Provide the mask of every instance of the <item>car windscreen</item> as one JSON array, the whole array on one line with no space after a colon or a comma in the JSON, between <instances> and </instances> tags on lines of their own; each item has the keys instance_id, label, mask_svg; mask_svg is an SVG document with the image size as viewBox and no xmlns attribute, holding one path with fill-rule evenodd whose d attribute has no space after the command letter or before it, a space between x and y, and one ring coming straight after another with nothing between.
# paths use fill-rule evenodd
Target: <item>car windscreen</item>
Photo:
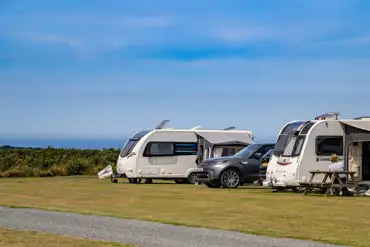
<instances>
[{"instance_id":1,"label":"car windscreen","mask_svg":"<svg viewBox=\"0 0 370 247\"><path fill-rule=\"evenodd\" d=\"M245 158L247 159L251 157L261 146L257 144L254 144L250 145L244 148L232 156L236 157Z\"/></svg>"}]
</instances>

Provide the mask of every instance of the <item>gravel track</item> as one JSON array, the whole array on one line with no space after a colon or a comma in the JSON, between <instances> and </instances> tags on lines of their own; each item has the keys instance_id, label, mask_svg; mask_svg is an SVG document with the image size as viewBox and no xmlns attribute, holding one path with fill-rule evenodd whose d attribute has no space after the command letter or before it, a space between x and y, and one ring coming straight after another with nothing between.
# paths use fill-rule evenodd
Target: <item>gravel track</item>
<instances>
[{"instance_id":1,"label":"gravel track","mask_svg":"<svg viewBox=\"0 0 370 247\"><path fill-rule=\"evenodd\" d=\"M9 208L0 206L0 228L5 228L17 230L26 230L87 238L91 239L134 244L151 247L223 247L227 246L232 247L286 247L290 246L305 247L321 247L340 246L338 245L331 245L301 240L277 238L268 237L246 234L230 231L217 230L179 226L150 222L109 217L57 212L40 210L23 208Z\"/></svg>"}]
</instances>

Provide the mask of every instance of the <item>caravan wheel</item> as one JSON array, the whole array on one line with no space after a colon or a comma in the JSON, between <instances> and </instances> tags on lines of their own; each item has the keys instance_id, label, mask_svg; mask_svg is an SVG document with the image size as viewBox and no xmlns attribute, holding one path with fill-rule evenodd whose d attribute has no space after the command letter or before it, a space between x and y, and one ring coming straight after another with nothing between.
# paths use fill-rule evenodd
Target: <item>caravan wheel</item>
<instances>
[{"instance_id":1,"label":"caravan wheel","mask_svg":"<svg viewBox=\"0 0 370 247\"><path fill-rule=\"evenodd\" d=\"M137 183L137 179L135 178L128 178L129 183Z\"/></svg>"}]
</instances>

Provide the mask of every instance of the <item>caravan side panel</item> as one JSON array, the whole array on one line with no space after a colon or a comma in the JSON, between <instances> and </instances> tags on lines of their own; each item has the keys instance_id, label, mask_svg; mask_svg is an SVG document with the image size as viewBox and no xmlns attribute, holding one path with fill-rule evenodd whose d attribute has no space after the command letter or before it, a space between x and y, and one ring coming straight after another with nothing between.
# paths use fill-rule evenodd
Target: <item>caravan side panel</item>
<instances>
[{"instance_id":1,"label":"caravan side panel","mask_svg":"<svg viewBox=\"0 0 370 247\"><path fill-rule=\"evenodd\" d=\"M317 154L317 150L316 150L318 138L322 139L326 137L341 137L343 141L343 130L339 121L332 121L323 121L314 126L310 131L307 136L306 142L300 157L298 161L298 167L297 171L296 180L304 180L304 178L309 179L310 175L309 171L314 170L327 170L330 163L330 154L321 155ZM322 180L322 176L317 176L317 180ZM337 157L343 159L342 154Z\"/></svg>"},{"instance_id":2,"label":"caravan side panel","mask_svg":"<svg viewBox=\"0 0 370 247\"><path fill-rule=\"evenodd\" d=\"M159 130L157 131L153 131L151 135L142 143L138 155L137 164L135 172L137 177L169 178L176 177L187 177L191 171L196 169L197 167L195 162L197 155L166 155L166 153L171 152L174 147L174 143L197 143L197 138L193 131L177 131ZM151 150L156 149L158 156L145 157L144 153L147 147L152 147Z\"/></svg>"}]
</instances>

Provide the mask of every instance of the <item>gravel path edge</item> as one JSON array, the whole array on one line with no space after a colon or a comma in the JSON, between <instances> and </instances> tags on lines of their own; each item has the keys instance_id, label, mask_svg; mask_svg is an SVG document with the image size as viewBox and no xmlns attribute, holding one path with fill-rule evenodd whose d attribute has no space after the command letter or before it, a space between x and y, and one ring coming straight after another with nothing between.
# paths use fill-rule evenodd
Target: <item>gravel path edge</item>
<instances>
[{"instance_id":1,"label":"gravel path edge","mask_svg":"<svg viewBox=\"0 0 370 247\"><path fill-rule=\"evenodd\" d=\"M280 238L249 234L231 231L175 225L131 219L117 218L109 216L101 216L90 214L80 214L67 212L46 210L22 207L21 208L13 207L0 206L0 227L10 229L35 231L61 235L80 237L89 239L116 242L127 244L134 244L142 246L155 247L159 246L164 247L201 247L219 247L224 246L237 247L241 246L260 247L286 247L290 246L325 247L340 246L304 240L284 238Z\"/></svg>"}]
</instances>

